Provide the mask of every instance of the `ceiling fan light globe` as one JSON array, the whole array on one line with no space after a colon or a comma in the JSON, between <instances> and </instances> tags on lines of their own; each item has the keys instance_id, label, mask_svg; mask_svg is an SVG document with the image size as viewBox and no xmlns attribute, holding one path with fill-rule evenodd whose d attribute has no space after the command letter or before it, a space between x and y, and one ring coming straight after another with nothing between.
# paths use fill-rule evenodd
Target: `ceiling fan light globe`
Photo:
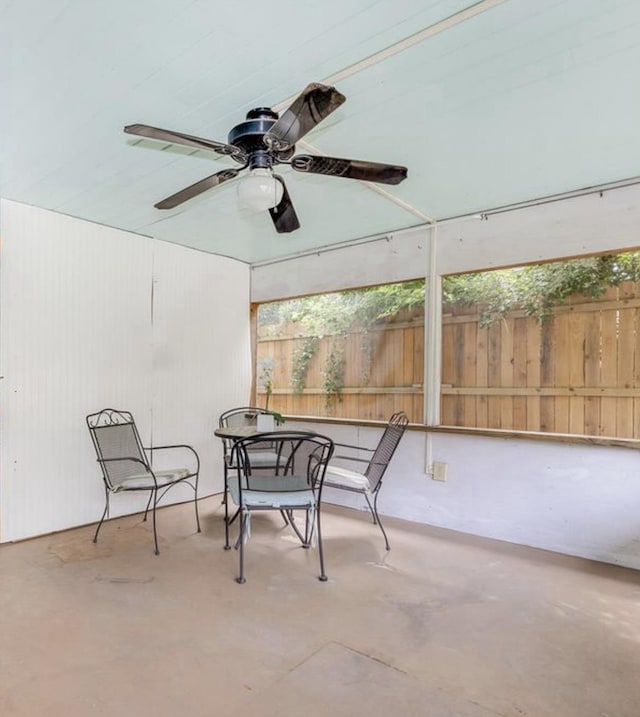
<instances>
[{"instance_id":1,"label":"ceiling fan light globe","mask_svg":"<svg viewBox=\"0 0 640 717\"><path fill-rule=\"evenodd\" d=\"M269 169L258 168L251 171L249 175L242 180L238 185L238 199L241 206L256 212L265 211L278 205L282 199L283 193L282 184L274 177Z\"/></svg>"}]
</instances>

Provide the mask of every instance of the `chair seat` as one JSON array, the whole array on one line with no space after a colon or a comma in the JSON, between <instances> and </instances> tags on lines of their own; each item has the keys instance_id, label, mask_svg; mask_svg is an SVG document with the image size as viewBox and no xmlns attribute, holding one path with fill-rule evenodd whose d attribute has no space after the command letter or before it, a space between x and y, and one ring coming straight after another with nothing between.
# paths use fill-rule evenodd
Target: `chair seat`
<instances>
[{"instance_id":1,"label":"chair seat","mask_svg":"<svg viewBox=\"0 0 640 717\"><path fill-rule=\"evenodd\" d=\"M154 483L153 476L149 473L142 474L129 477L113 488L114 492L130 490L150 489L154 489ZM158 487L162 487L189 476L191 472L185 468L175 469L155 472Z\"/></svg>"},{"instance_id":2,"label":"chair seat","mask_svg":"<svg viewBox=\"0 0 640 717\"><path fill-rule=\"evenodd\" d=\"M253 480L254 488L243 487L242 494L242 502L247 508L272 507L309 507L315 505L315 497L313 492L308 486L307 477L298 475L262 476L257 479ZM240 498L237 479L229 481L229 488L233 501L236 505L240 505ZM263 490L257 489L258 484Z\"/></svg>"},{"instance_id":3,"label":"chair seat","mask_svg":"<svg viewBox=\"0 0 640 717\"><path fill-rule=\"evenodd\" d=\"M324 484L325 487L330 487L349 488L354 490L358 490L369 493L370 491L370 486L368 478L361 473L349 469L336 466L330 464L326 470Z\"/></svg>"},{"instance_id":4,"label":"chair seat","mask_svg":"<svg viewBox=\"0 0 640 717\"><path fill-rule=\"evenodd\" d=\"M249 509L253 508L257 509L263 507L276 508L309 508L315 506L315 498L312 490L308 489L304 491L278 492L247 490L243 491L243 503L245 507Z\"/></svg>"}]
</instances>

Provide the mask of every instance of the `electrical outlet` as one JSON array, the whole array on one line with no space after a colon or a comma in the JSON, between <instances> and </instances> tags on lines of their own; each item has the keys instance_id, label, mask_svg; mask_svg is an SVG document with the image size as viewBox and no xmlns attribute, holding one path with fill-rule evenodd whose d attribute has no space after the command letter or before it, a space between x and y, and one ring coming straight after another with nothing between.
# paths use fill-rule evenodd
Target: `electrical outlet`
<instances>
[{"instance_id":1,"label":"electrical outlet","mask_svg":"<svg viewBox=\"0 0 640 717\"><path fill-rule=\"evenodd\" d=\"M442 481L447 481L447 463L443 462L434 462L433 465L432 476L433 480Z\"/></svg>"}]
</instances>

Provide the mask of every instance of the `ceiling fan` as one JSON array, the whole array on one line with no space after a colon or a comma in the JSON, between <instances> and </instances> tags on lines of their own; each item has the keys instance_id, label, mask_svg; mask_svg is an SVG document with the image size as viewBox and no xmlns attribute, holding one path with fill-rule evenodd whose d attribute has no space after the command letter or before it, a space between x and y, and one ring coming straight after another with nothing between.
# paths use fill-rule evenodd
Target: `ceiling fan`
<instances>
[{"instance_id":1,"label":"ceiling fan","mask_svg":"<svg viewBox=\"0 0 640 717\"><path fill-rule=\"evenodd\" d=\"M407 167L365 161L305 154L294 155L296 143L345 101L346 97L333 87L312 82L281 115L267 107L254 108L247 113L246 120L232 128L228 135L228 144L142 124L134 124L123 127L125 133L172 143L209 150L229 157L242 166L238 168L226 168L179 191L154 205L157 209L171 209L211 188L237 177L244 169L249 169L249 175L243 179L238 188L240 202L258 211L268 209L277 233L288 233L299 228L300 224L282 177L273 173L273 167L279 164L289 165L296 171L395 185L407 177Z\"/></svg>"}]
</instances>

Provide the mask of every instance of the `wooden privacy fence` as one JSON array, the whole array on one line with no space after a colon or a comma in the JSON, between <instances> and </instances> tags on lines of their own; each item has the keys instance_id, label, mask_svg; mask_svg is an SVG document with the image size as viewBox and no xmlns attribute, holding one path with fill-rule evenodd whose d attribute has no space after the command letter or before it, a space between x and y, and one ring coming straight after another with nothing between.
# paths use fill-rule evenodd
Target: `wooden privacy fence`
<instances>
[{"instance_id":1,"label":"wooden privacy fence","mask_svg":"<svg viewBox=\"0 0 640 717\"><path fill-rule=\"evenodd\" d=\"M406 313L369 330L354 330L345 337L338 335L327 335L319 338L309 363L302 393L292 387L292 373L296 355L306 347L308 338L300 334L300 325L285 326L277 336L269 336L269 327L259 328L257 356L259 380L262 366L271 366L271 378L273 389L269 404L270 408L290 415L334 416L375 420L387 420L395 411L404 410L413 422L422 422L424 345L423 314ZM339 396L328 397L326 384L335 385L334 376L326 375L344 359L344 369ZM258 386L259 403L265 406L266 398L264 387Z\"/></svg>"},{"instance_id":2,"label":"wooden privacy fence","mask_svg":"<svg viewBox=\"0 0 640 717\"><path fill-rule=\"evenodd\" d=\"M514 311L482 328L477 308L444 307L442 334L442 372L441 423L445 425L577 434L640 439L640 283L626 282L617 287L611 287L597 300L576 294L554 309L549 319L541 323L521 311Z\"/></svg>"},{"instance_id":3,"label":"wooden privacy fence","mask_svg":"<svg viewBox=\"0 0 640 717\"><path fill-rule=\"evenodd\" d=\"M441 425L627 438L640 438L640 283L626 282L595 299L576 294L552 311L551 316L542 323L520 311L513 311L483 327L478 307L444 306L442 324ZM268 336L269 327L260 330L258 341L258 364L270 362L273 390L269 406L285 414L347 417L383 420L399 409L407 412L412 422L422 422L423 402L424 327L421 313L402 315L367 331L355 330L345 338L333 335L321 337L309 362L304 389L300 394L293 389L291 377L295 354L305 347L306 337L295 334L300 325L287 327L281 336ZM326 389L328 357L345 357L340 399L327 400ZM265 404L264 390L259 390L261 406Z\"/></svg>"}]
</instances>

